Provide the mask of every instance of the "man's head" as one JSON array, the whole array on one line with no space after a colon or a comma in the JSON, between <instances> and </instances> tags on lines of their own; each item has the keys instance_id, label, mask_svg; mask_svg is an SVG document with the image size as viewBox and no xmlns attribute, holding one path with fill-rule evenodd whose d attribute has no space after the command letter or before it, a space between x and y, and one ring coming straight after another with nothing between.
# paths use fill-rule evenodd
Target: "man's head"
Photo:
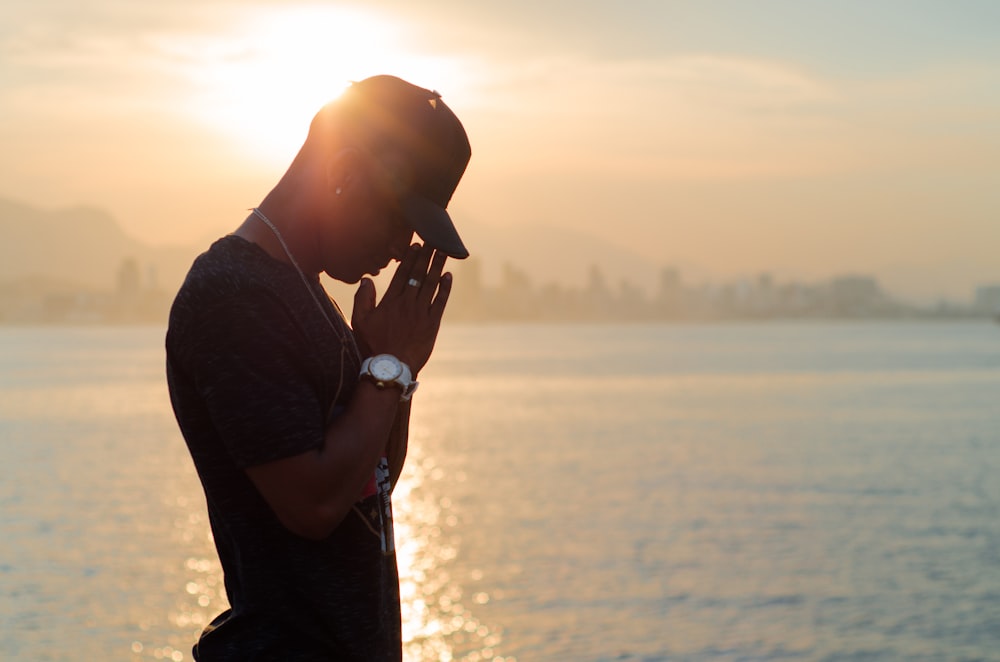
<instances>
[{"instance_id":1,"label":"man's head","mask_svg":"<svg viewBox=\"0 0 1000 662\"><path fill-rule=\"evenodd\" d=\"M438 93L418 87L392 76L376 76L353 84L339 98L322 109L313 120L307 141L315 146L339 145L355 148L367 156L383 183L387 194L395 197L405 220L426 244L454 258L466 258L468 253L446 209L471 157L471 148L462 124L441 99Z\"/></svg>"}]
</instances>

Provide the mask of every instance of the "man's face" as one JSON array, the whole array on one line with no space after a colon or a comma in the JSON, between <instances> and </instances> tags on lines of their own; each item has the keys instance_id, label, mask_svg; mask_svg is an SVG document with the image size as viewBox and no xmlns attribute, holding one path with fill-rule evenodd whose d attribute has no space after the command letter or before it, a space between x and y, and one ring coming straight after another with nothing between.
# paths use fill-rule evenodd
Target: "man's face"
<instances>
[{"instance_id":1,"label":"man's face","mask_svg":"<svg viewBox=\"0 0 1000 662\"><path fill-rule=\"evenodd\" d=\"M342 202L340 230L327 239L326 252L330 257L326 271L333 278L351 283L357 282L365 275L376 275L394 259L399 261L405 255L413 239L414 233L404 219L396 192L380 180L378 170L368 169L360 174L356 186Z\"/></svg>"}]
</instances>

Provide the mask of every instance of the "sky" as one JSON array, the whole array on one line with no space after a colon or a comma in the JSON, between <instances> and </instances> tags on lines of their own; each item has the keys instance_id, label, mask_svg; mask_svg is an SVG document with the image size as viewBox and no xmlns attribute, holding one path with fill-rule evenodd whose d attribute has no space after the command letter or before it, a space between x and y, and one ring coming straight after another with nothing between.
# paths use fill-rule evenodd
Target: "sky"
<instances>
[{"instance_id":1,"label":"sky","mask_svg":"<svg viewBox=\"0 0 1000 662\"><path fill-rule=\"evenodd\" d=\"M149 242L197 243L231 230L277 181L297 151L313 113L352 80L389 72L438 91L463 120L473 145L473 160L450 208L458 223L505 227L530 239L539 224L586 234L649 261L715 280L770 273L779 279L820 279L844 273L876 275L888 290L913 298L969 298L975 286L1000 280L1000 3L992 1L848 0L548 1L371 0L362 4L203 0L141 3L122 0L5 0L0 11L0 195L45 208L84 204L108 209L129 234ZM552 246L552 263L571 259Z\"/></svg>"}]
</instances>

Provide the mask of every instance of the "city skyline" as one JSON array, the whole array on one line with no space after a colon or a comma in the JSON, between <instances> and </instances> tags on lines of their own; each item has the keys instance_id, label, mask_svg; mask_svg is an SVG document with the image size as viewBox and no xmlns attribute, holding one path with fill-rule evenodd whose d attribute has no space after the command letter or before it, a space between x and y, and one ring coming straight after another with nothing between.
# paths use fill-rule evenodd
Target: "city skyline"
<instances>
[{"instance_id":1,"label":"city skyline","mask_svg":"<svg viewBox=\"0 0 1000 662\"><path fill-rule=\"evenodd\" d=\"M448 269L455 272L459 286L472 274L479 287L503 287L512 272L521 274L518 278L544 288L560 288L570 291L590 282L598 270L609 290L628 289L652 298L662 286L663 273L669 270L681 277L685 286L704 292L731 287L742 290L762 279L805 287L844 278L874 279L889 296L907 306L922 308L971 306L979 289L1000 284L1000 268L994 277L975 282L969 290L946 297L912 297L881 278L879 274L834 266L829 272L806 277L761 264L758 268L730 274L714 273L697 265L652 261L622 247L611 247L594 235L551 226L533 228L530 246L516 231L466 225L466 239L485 248L465 261L450 261ZM93 207L47 209L0 197L0 229L8 240L0 248L0 287L33 280L58 286L57 290L102 291L117 279L117 269L122 261L133 260L167 293L177 290L192 260L216 237L206 237L206 241L166 247L149 244L129 235L118 220L106 210ZM327 285L338 299L348 303L353 297L353 285L327 280ZM391 268L375 278L378 288L383 290L393 272ZM558 251L563 264L553 265L550 256Z\"/></svg>"},{"instance_id":2,"label":"city skyline","mask_svg":"<svg viewBox=\"0 0 1000 662\"><path fill-rule=\"evenodd\" d=\"M585 283L535 281L528 272L508 262L502 263L500 282L487 282L481 259L472 258L461 263L449 306L449 319L458 322L672 323L687 322L735 322L739 321L989 319L1000 323L1000 282L978 285L967 300L924 303L903 300L883 288L877 278L860 274L839 274L814 282L783 281L766 272L728 282L689 281L678 268L663 267L651 292L628 279L612 282L599 264L588 265ZM115 265L112 283L84 285L75 280L44 279L36 275L0 280L0 325L61 324L110 325L164 323L173 298L174 284L162 285L156 267L128 255ZM352 299L353 287L323 277L330 295L346 304Z\"/></svg>"}]
</instances>

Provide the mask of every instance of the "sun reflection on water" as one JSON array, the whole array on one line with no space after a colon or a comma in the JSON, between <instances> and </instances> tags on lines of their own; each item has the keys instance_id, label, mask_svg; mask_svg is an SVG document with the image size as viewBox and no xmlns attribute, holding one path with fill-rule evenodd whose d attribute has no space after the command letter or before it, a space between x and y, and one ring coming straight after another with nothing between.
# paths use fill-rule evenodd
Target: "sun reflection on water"
<instances>
[{"instance_id":1,"label":"sun reflection on water","mask_svg":"<svg viewBox=\"0 0 1000 662\"><path fill-rule=\"evenodd\" d=\"M399 569L404 658L410 662L449 662L456 660L471 662L515 662L515 658L497 655L497 648L502 640L500 633L477 619L471 607L488 604L491 596L483 590L467 596L454 563L459 556L461 540L458 530L459 518L450 499L440 495L434 484L446 479L445 473L432 458L425 455L419 445L411 442L406 467L393 494L397 557ZM474 571L470 578L481 579L482 571Z\"/></svg>"},{"instance_id":2,"label":"sun reflection on water","mask_svg":"<svg viewBox=\"0 0 1000 662\"><path fill-rule=\"evenodd\" d=\"M162 499L164 511L173 513L173 526L170 532L172 548L186 550L187 556L164 569L165 585L174 596L173 605L165 614L170 630L165 642L161 624L154 627L140 627L145 636L131 643L132 660L153 659L180 662L191 659L190 649L203 629L216 615L229 607L221 565L216 555L203 500L168 490Z\"/></svg>"},{"instance_id":3,"label":"sun reflection on water","mask_svg":"<svg viewBox=\"0 0 1000 662\"><path fill-rule=\"evenodd\" d=\"M393 496L397 558L399 570L404 661L411 662L516 662L516 657L500 655L501 630L479 620L474 611L503 596L499 591L482 590L483 572L478 569L467 569L461 558L461 514L449 497L441 495L449 482L464 480L464 476L447 471L423 450L419 443L411 443L407 463ZM166 617L175 636L132 641L132 660L151 658L179 662L191 659L185 641L194 642L206 623L228 607L222 570L215 552L202 499L175 495L163 497L163 507L173 514L172 540L189 553L166 578L177 597ZM470 584L478 587L474 592L465 588Z\"/></svg>"}]
</instances>

